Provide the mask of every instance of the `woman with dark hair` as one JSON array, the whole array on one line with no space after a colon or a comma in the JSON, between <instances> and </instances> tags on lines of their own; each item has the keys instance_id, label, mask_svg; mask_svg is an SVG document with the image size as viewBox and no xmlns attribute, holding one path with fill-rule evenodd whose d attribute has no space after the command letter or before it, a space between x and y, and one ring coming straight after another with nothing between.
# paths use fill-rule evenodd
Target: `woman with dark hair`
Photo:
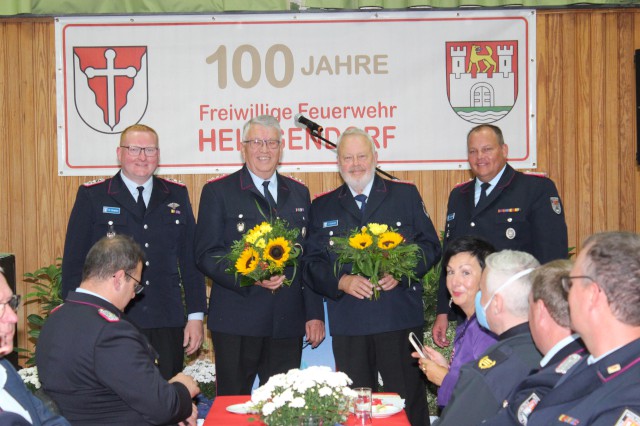
<instances>
[{"instance_id":1,"label":"woman with dark hair","mask_svg":"<svg viewBox=\"0 0 640 426\"><path fill-rule=\"evenodd\" d=\"M429 381L440 386L437 399L438 406L442 408L447 405L459 376L460 368L463 364L476 359L490 346L496 342L496 336L479 325L475 315L475 298L479 288L486 257L495 251L494 247L483 239L473 236L464 236L454 240L448 244L444 254L442 264L446 271L446 284L454 303L465 313L467 319L457 327L451 359L449 363L442 354L428 346L424 348L424 354L426 358L419 359L419 365ZM419 358L420 356L416 351L412 356Z\"/></svg>"}]
</instances>

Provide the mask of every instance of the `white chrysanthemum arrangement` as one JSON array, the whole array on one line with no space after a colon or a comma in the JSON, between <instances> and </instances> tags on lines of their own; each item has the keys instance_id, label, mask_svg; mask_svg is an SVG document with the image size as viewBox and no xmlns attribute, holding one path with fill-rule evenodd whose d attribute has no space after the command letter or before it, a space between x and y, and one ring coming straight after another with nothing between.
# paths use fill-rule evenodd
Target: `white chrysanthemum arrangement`
<instances>
[{"instance_id":1,"label":"white chrysanthemum arrangement","mask_svg":"<svg viewBox=\"0 0 640 426\"><path fill-rule=\"evenodd\" d=\"M348 387L352 382L347 375L341 372L333 372L329 367L321 366L312 366L303 370L293 369L287 373L272 376L266 384L255 390L252 396L251 403L261 416L263 422L269 425L289 425L298 424L299 417L313 414L322 418L326 424L335 424L344 422L348 416L350 400L355 397L355 392Z\"/></svg>"},{"instance_id":2,"label":"white chrysanthemum arrangement","mask_svg":"<svg viewBox=\"0 0 640 426\"><path fill-rule=\"evenodd\" d=\"M33 366L35 367L24 368L18 371L18 373L28 389L34 392L40 388L41 386L38 375L37 367Z\"/></svg>"},{"instance_id":3,"label":"white chrysanthemum arrangement","mask_svg":"<svg viewBox=\"0 0 640 426\"><path fill-rule=\"evenodd\" d=\"M215 364L207 359L199 359L184 368L183 373L192 377L197 382L201 392L206 398L213 399L216 395L216 373Z\"/></svg>"}]
</instances>

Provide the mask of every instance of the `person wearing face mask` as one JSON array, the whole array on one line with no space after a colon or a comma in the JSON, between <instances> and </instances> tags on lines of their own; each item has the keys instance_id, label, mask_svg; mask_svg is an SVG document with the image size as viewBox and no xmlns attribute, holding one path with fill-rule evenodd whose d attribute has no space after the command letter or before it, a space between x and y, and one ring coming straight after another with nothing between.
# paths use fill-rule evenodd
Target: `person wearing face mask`
<instances>
[{"instance_id":1,"label":"person wearing face mask","mask_svg":"<svg viewBox=\"0 0 640 426\"><path fill-rule=\"evenodd\" d=\"M463 309L467 318L464 322L457 327L453 350L450 362L447 361L441 353L425 345L424 358L418 352L414 352L412 356L419 359L419 366L429 381L439 386L437 398L438 406L442 409L448 404L451 394L459 376L461 366L471 361L479 359L480 355L487 349L496 342L496 336L479 325L475 315L475 298L479 288L486 257L495 251L492 245L482 239L472 236L464 236L453 241L448 245L443 257L443 263L446 267L447 286L455 304Z\"/></svg>"},{"instance_id":2,"label":"person wearing face mask","mask_svg":"<svg viewBox=\"0 0 640 426\"><path fill-rule=\"evenodd\" d=\"M468 426L480 424L484 420L496 414L511 391L534 369L538 368L542 357L536 348L529 327L529 296L532 281L531 274L540 264L532 255L520 251L505 250L488 256L480 285L480 291L476 294L475 311L479 324L498 335L498 342L482 354L478 360L470 362L462 366L459 379L454 388L451 399L441 416L437 426Z\"/></svg>"},{"instance_id":3,"label":"person wearing face mask","mask_svg":"<svg viewBox=\"0 0 640 426\"><path fill-rule=\"evenodd\" d=\"M45 407L42 401L33 395L25 386L21 378L11 364L4 356L12 352L15 330L18 319L16 312L20 304L20 296L13 295L4 275L4 271L0 267L0 425L9 426L23 426L27 425L46 426L70 426L69 422L62 417L53 413Z\"/></svg>"}]
</instances>

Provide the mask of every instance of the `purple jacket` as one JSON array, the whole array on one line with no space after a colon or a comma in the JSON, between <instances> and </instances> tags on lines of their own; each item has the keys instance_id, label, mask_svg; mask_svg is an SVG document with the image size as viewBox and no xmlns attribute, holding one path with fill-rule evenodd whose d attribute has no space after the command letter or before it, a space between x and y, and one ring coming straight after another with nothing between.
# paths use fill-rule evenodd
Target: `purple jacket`
<instances>
[{"instance_id":1,"label":"purple jacket","mask_svg":"<svg viewBox=\"0 0 640 426\"><path fill-rule=\"evenodd\" d=\"M474 313L474 315L456 328L456 334L454 342L454 347L450 364L450 370L443 380L438 392L437 400L438 406L443 407L447 405L451 396L454 387L458 380L461 366L471 361L477 360L485 351L497 341L496 336L491 332L486 330L480 326Z\"/></svg>"}]
</instances>

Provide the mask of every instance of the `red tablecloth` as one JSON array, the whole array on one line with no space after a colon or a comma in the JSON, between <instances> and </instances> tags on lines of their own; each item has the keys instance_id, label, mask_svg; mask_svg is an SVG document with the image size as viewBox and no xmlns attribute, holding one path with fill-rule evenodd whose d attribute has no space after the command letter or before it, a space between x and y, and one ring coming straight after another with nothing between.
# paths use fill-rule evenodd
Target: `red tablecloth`
<instances>
[{"instance_id":1,"label":"red tablecloth","mask_svg":"<svg viewBox=\"0 0 640 426\"><path fill-rule=\"evenodd\" d=\"M218 396L215 399L211 409L204 422L204 426L266 426L259 419L258 415L248 415L234 414L227 411L226 407L234 404L243 403L249 400L250 396ZM404 410L387 418L377 418L372 420L373 426L409 426L410 424ZM355 424L353 416L350 416L346 423L346 426Z\"/></svg>"}]
</instances>

